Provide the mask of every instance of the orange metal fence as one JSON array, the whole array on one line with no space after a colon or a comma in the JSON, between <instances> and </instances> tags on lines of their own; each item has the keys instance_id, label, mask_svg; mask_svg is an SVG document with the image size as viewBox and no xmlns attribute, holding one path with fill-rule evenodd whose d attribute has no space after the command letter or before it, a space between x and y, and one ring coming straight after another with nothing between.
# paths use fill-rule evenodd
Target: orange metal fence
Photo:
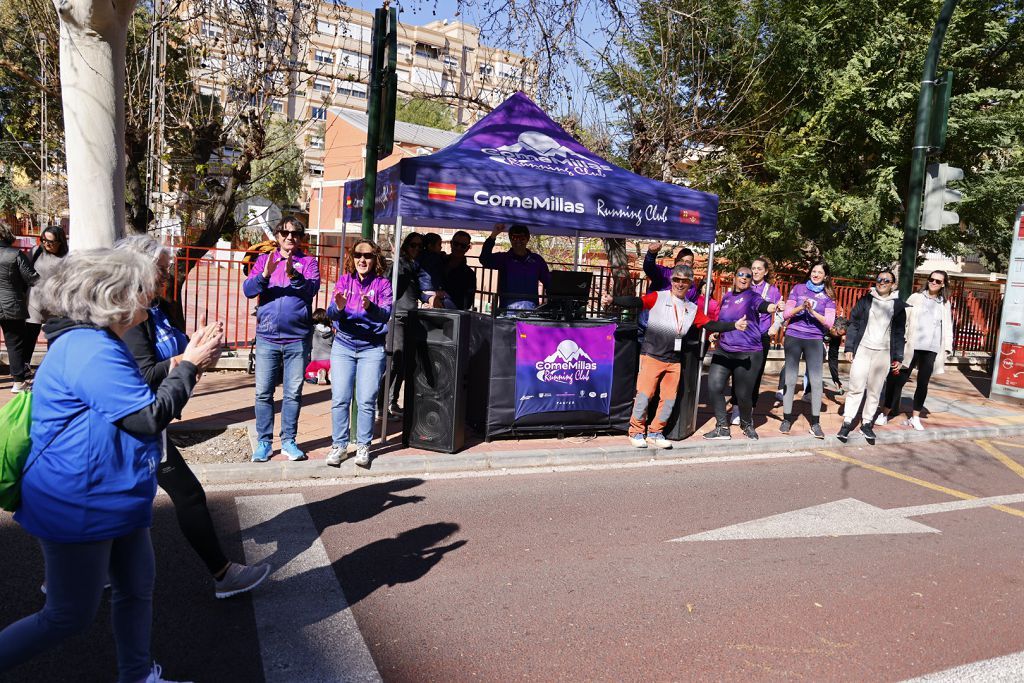
<instances>
[{"instance_id":1,"label":"orange metal fence","mask_svg":"<svg viewBox=\"0 0 1024 683\"><path fill-rule=\"evenodd\" d=\"M245 277L242 260L243 250L212 248L200 258L189 256L189 249L178 249L176 265L189 265L187 276L180 291L187 332L191 333L206 321L220 320L225 323L228 347L235 348L248 346L255 336L255 301L245 297L241 287ZM995 346L1002 304L999 286L954 283L950 298L953 310L956 352L992 352ZM321 275L321 286L313 304L314 308L326 308L340 269L339 247L313 247L309 251L318 258ZM591 265L574 266L568 263L550 263L550 268L585 270L594 273L588 309L591 313L600 311L600 293L612 290L612 274L609 266ZM497 272L481 267L475 258L470 258L470 265L476 271L478 290L475 309L489 313L496 301ZM837 304L844 315L848 315L857 299L863 295L871 281L841 280L836 287ZM725 288L731 285L731 274L717 273L713 276L715 298L720 300ZM795 283L802 281L802 276L781 275L776 277L776 283L784 298ZM631 279L638 294L646 290L647 280L639 269L630 269ZM29 246L26 239L19 246ZM781 334L774 342L781 343Z\"/></svg>"}]
</instances>

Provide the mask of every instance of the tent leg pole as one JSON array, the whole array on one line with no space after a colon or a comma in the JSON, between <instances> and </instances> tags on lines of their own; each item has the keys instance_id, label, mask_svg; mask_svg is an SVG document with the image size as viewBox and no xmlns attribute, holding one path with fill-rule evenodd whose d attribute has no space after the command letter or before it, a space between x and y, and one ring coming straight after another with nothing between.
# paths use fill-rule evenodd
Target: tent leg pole
<instances>
[{"instance_id":1,"label":"tent leg pole","mask_svg":"<svg viewBox=\"0 0 1024 683\"><path fill-rule=\"evenodd\" d=\"M693 419L693 423L696 430L697 424L696 425L699 403L699 394L702 382L704 349L707 342L707 335L706 331L702 329L700 343L697 381L696 386L697 395L694 400ZM709 307L709 303L711 296L711 286L712 280L715 249L715 241L710 244L706 278L706 285L703 312L706 316Z\"/></svg>"},{"instance_id":2,"label":"tent leg pole","mask_svg":"<svg viewBox=\"0 0 1024 683\"><path fill-rule=\"evenodd\" d=\"M395 301L397 293L397 286L399 266L402 225L402 217L397 215L395 225L392 253L392 267L391 280L393 299L391 314L389 319L388 328L391 333L392 341L390 354L386 354L385 377L384 385L385 393L383 400L384 408L382 412L380 446L386 445L388 437L388 422L391 393L393 388L392 371L394 360L394 349L397 337L396 322L396 312Z\"/></svg>"},{"instance_id":3,"label":"tent leg pole","mask_svg":"<svg viewBox=\"0 0 1024 683\"><path fill-rule=\"evenodd\" d=\"M581 249L580 234L578 230L575 232L574 253L574 269L578 270L581 260L581 254L580 247Z\"/></svg>"}]
</instances>

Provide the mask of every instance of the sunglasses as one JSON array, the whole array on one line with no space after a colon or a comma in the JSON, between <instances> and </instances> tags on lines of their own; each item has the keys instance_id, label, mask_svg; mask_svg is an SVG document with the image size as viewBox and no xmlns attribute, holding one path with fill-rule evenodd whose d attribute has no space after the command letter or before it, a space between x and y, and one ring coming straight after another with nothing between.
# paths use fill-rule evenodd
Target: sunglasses
<instances>
[{"instance_id":1,"label":"sunglasses","mask_svg":"<svg viewBox=\"0 0 1024 683\"><path fill-rule=\"evenodd\" d=\"M737 278L744 278L748 279L752 277L752 273L748 272L737 272L736 275Z\"/></svg>"},{"instance_id":2,"label":"sunglasses","mask_svg":"<svg viewBox=\"0 0 1024 683\"><path fill-rule=\"evenodd\" d=\"M692 281L690 280L685 278L673 277L671 279L672 283L681 284L688 284Z\"/></svg>"},{"instance_id":3,"label":"sunglasses","mask_svg":"<svg viewBox=\"0 0 1024 683\"><path fill-rule=\"evenodd\" d=\"M52 240L44 238L41 238L41 243L46 244L52 245L59 244L59 240Z\"/></svg>"},{"instance_id":4,"label":"sunglasses","mask_svg":"<svg viewBox=\"0 0 1024 683\"><path fill-rule=\"evenodd\" d=\"M876 278L876 283L881 284L890 284L894 282L895 281L889 278L878 278L877 280Z\"/></svg>"},{"instance_id":5,"label":"sunglasses","mask_svg":"<svg viewBox=\"0 0 1024 683\"><path fill-rule=\"evenodd\" d=\"M452 247L467 250L470 248L470 243L466 242L458 242L452 241L451 244Z\"/></svg>"},{"instance_id":6,"label":"sunglasses","mask_svg":"<svg viewBox=\"0 0 1024 683\"><path fill-rule=\"evenodd\" d=\"M353 252L354 259L358 259L371 260L375 259L376 255L372 252Z\"/></svg>"},{"instance_id":7,"label":"sunglasses","mask_svg":"<svg viewBox=\"0 0 1024 683\"><path fill-rule=\"evenodd\" d=\"M299 239L304 236L304 232L295 230L282 230L278 232L278 234L285 237L290 237L293 239Z\"/></svg>"},{"instance_id":8,"label":"sunglasses","mask_svg":"<svg viewBox=\"0 0 1024 683\"><path fill-rule=\"evenodd\" d=\"M929 277L927 282L939 285L943 285L945 284L944 280Z\"/></svg>"}]
</instances>

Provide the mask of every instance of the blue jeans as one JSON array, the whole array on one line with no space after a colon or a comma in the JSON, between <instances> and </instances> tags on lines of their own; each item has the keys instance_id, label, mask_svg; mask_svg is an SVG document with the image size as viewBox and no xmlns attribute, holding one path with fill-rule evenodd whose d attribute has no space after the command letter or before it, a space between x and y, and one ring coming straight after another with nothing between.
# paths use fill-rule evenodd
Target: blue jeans
<instances>
[{"instance_id":1,"label":"blue jeans","mask_svg":"<svg viewBox=\"0 0 1024 683\"><path fill-rule=\"evenodd\" d=\"M117 650L119 681L123 683L144 679L151 671L150 637L152 624L152 597L155 574L155 564L149 529L145 528L111 540L83 543L57 543L41 540L45 566L47 594L43 609L8 626L0 634L0 673L39 654L67 638L84 630L94 621L108 577L112 585L111 618ZM68 663L68 673L73 676L74 664Z\"/></svg>"},{"instance_id":2,"label":"blue jeans","mask_svg":"<svg viewBox=\"0 0 1024 683\"><path fill-rule=\"evenodd\" d=\"M357 351L349 349L336 340L332 347L331 359L332 423L332 446L346 448L350 434L350 406L353 396L353 383L355 387L358 418L356 444L369 445L373 439L375 407L380 383L386 364L384 346L377 346Z\"/></svg>"},{"instance_id":3,"label":"blue jeans","mask_svg":"<svg viewBox=\"0 0 1024 683\"><path fill-rule=\"evenodd\" d=\"M273 437L274 421L274 393L279 373L282 377L283 391L280 434L282 441L295 441L300 408L305 366L309 363L311 352L311 337L307 336L304 340L285 344L277 344L257 338L256 347L255 380L256 393L255 402L256 429L259 441L271 441Z\"/></svg>"}]
</instances>

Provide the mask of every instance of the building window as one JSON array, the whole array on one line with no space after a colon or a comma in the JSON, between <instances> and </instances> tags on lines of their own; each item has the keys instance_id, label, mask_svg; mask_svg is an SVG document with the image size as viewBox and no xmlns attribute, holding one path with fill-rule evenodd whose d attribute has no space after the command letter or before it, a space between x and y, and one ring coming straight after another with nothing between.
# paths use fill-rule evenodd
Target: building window
<instances>
[{"instance_id":1,"label":"building window","mask_svg":"<svg viewBox=\"0 0 1024 683\"><path fill-rule=\"evenodd\" d=\"M440 48L423 43L416 43L415 52L418 56L430 59L439 59L440 55Z\"/></svg>"},{"instance_id":2,"label":"building window","mask_svg":"<svg viewBox=\"0 0 1024 683\"><path fill-rule=\"evenodd\" d=\"M443 58L443 62L446 67L453 68L457 68L460 66L458 60L450 56L446 56Z\"/></svg>"},{"instance_id":3,"label":"building window","mask_svg":"<svg viewBox=\"0 0 1024 683\"><path fill-rule=\"evenodd\" d=\"M313 107L311 113L311 119L318 120L326 120L327 116L327 107Z\"/></svg>"},{"instance_id":4,"label":"building window","mask_svg":"<svg viewBox=\"0 0 1024 683\"><path fill-rule=\"evenodd\" d=\"M489 64L480 64L478 67L478 73L483 76L486 77L493 75L493 66Z\"/></svg>"},{"instance_id":5,"label":"building window","mask_svg":"<svg viewBox=\"0 0 1024 683\"><path fill-rule=\"evenodd\" d=\"M282 101L276 99L271 101L271 111L274 113L280 114L284 112L284 105Z\"/></svg>"},{"instance_id":6,"label":"building window","mask_svg":"<svg viewBox=\"0 0 1024 683\"><path fill-rule=\"evenodd\" d=\"M336 26L331 22L323 20L317 20L317 32L324 35L334 36L336 33Z\"/></svg>"},{"instance_id":7,"label":"building window","mask_svg":"<svg viewBox=\"0 0 1024 683\"><path fill-rule=\"evenodd\" d=\"M415 85L423 86L428 89L436 90L440 88L442 81L442 75L438 72L423 68L413 68L411 76L411 82Z\"/></svg>"},{"instance_id":8,"label":"building window","mask_svg":"<svg viewBox=\"0 0 1024 683\"><path fill-rule=\"evenodd\" d=\"M309 175L317 177L323 177L324 172L324 168L323 164L309 163L307 165L307 171Z\"/></svg>"},{"instance_id":9,"label":"building window","mask_svg":"<svg viewBox=\"0 0 1024 683\"><path fill-rule=\"evenodd\" d=\"M409 69L397 69L396 73L397 75L397 80L401 82L409 82L411 75Z\"/></svg>"},{"instance_id":10,"label":"building window","mask_svg":"<svg viewBox=\"0 0 1024 683\"><path fill-rule=\"evenodd\" d=\"M321 136L308 136L307 139L307 146L313 149L321 150L324 149L324 138Z\"/></svg>"},{"instance_id":11,"label":"building window","mask_svg":"<svg viewBox=\"0 0 1024 683\"><path fill-rule=\"evenodd\" d=\"M315 50L314 59L317 63L326 64L334 64L334 55L330 51L320 50Z\"/></svg>"},{"instance_id":12,"label":"building window","mask_svg":"<svg viewBox=\"0 0 1024 683\"><path fill-rule=\"evenodd\" d=\"M330 93L331 89L331 83L329 79L316 77L314 80L313 85L313 90L317 92L326 93Z\"/></svg>"},{"instance_id":13,"label":"building window","mask_svg":"<svg viewBox=\"0 0 1024 683\"><path fill-rule=\"evenodd\" d=\"M412 54L412 46L404 43L399 43L398 46L398 51L397 49L398 54L403 56Z\"/></svg>"},{"instance_id":14,"label":"building window","mask_svg":"<svg viewBox=\"0 0 1024 683\"><path fill-rule=\"evenodd\" d=\"M202 85L200 88L200 94L206 96L214 98L219 98L219 90L215 88L210 86Z\"/></svg>"},{"instance_id":15,"label":"building window","mask_svg":"<svg viewBox=\"0 0 1024 683\"><path fill-rule=\"evenodd\" d=\"M355 70L360 72L369 70L370 61L368 56L355 51L342 49L340 57L340 64L350 69Z\"/></svg>"},{"instance_id":16,"label":"building window","mask_svg":"<svg viewBox=\"0 0 1024 683\"><path fill-rule=\"evenodd\" d=\"M369 43L372 41L372 28L351 22L344 22L341 26L341 34L350 39L358 42Z\"/></svg>"},{"instance_id":17,"label":"building window","mask_svg":"<svg viewBox=\"0 0 1024 683\"><path fill-rule=\"evenodd\" d=\"M337 80L337 91L340 97L342 95L363 99L367 99L368 95L368 87L366 84L353 81Z\"/></svg>"},{"instance_id":18,"label":"building window","mask_svg":"<svg viewBox=\"0 0 1024 683\"><path fill-rule=\"evenodd\" d=\"M223 32L221 28L215 24L203 21L201 24L200 36L207 38L218 38Z\"/></svg>"}]
</instances>

